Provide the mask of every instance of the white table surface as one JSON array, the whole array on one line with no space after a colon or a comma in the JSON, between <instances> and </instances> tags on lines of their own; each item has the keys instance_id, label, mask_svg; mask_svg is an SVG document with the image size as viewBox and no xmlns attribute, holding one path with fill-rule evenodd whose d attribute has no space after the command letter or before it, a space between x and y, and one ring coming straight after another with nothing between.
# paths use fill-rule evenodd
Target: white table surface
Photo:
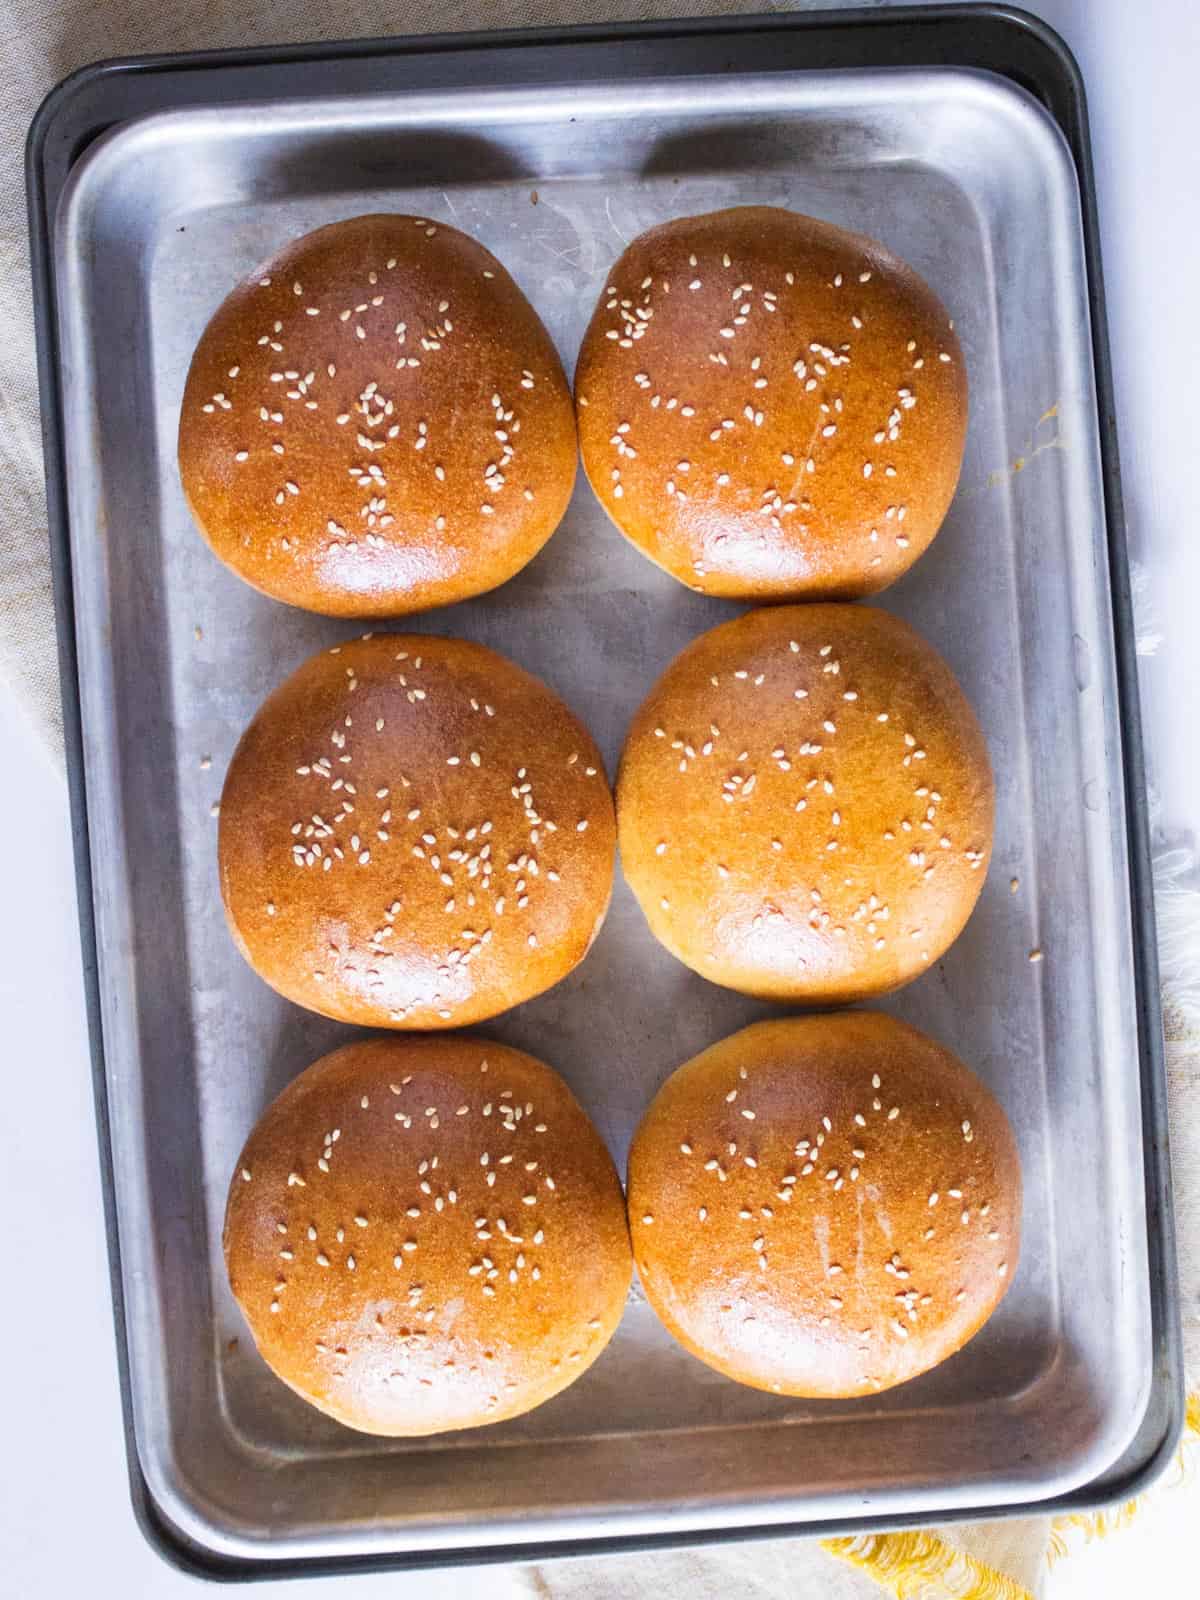
<instances>
[{"instance_id":1,"label":"white table surface","mask_svg":"<svg viewBox=\"0 0 1200 1600\"><path fill-rule=\"evenodd\" d=\"M0 1181L8 1304L0 1318L0 1369L9 1376L0 1486L0 1595L56 1597L80 1590L100 1598L194 1594L194 1583L166 1567L144 1544L130 1513L116 1375L83 1005L68 815L63 781L6 690L0 687L0 742L7 778L0 786L0 836L8 841L0 903L0 1029L4 1110L9 1130ZM1186 842L1195 838L1200 764L1193 724L1200 704L1200 630L1194 617L1200 582L1194 407L1200 363L1200 327L1192 307L1200 233L1195 98L1200 77L1200 4L1190 0L1046 0L1032 7L1062 32L1082 62L1091 101L1131 553L1148 575L1148 597L1163 643L1143 664L1143 698L1162 832ZM1136 1526L1059 1564L1046 1585L1052 1600L1107 1600L1162 1588L1183 1566L1200 1503L1196 1482L1158 1497ZM322 1581L303 1593L328 1593L338 1583L358 1600L501 1596L508 1587L499 1571ZM269 1583L253 1591L265 1600L285 1587Z\"/></svg>"}]
</instances>

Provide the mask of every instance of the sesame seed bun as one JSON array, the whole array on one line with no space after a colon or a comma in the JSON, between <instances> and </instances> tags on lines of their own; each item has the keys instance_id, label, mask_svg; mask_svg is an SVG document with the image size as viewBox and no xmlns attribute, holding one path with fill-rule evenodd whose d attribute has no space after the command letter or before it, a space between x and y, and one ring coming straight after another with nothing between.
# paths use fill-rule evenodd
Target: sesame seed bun
<instances>
[{"instance_id":1,"label":"sesame seed bun","mask_svg":"<svg viewBox=\"0 0 1200 1600\"><path fill-rule=\"evenodd\" d=\"M467 640L388 633L345 643L311 657L263 704L235 750L221 799L218 847L221 889L233 936L246 959L279 993L312 1010L352 1024L442 1029L490 1017L549 988L583 959L603 920L611 893L615 845L613 805L600 754L584 726L541 681L498 654Z\"/></svg>"},{"instance_id":2,"label":"sesame seed bun","mask_svg":"<svg viewBox=\"0 0 1200 1600\"><path fill-rule=\"evenodd\" d=\"M194 517L216 554L250 585L279 600L329 615L400 616L492 590L526 565L552 534L567 507L576 471L576 442L569 390L552 340L514 281L490 252L458 230L409 215L368 215L326 226L293 242L229 295L205 330L191 364L182 405L178 446L183 486Z\"/></svg>"},{"instance_id":3,"label":"sesame seed bun","mask_svg":"<svg viewBox=\"0 0 1200 1600\"><path fill-rule=\"evenodd\" d=\"M961 931L981 891L992 847L993 785L983 734L953 674L935 650L906 624L873 607L827 604L755 610L699 636L669 667L636 714L627 737L618 777L618 819L623 868L654 934L677 957L709 980L760 997L826 1004L879 994L909 982L939 957Z\"/></svg>"},{"instance_id":4,"label":"sesame seed bun","mask_svg":"<svg viewBox=\"0 0 1200 1600\"><path fill-rule=\"evenodd\" d=\"M1017 1147L1007 1118L992 1094L954 1055L914 1029L879 1013L862 1012L759 1023L717 1044L679 1068L657 1094L636 1132L630 1152L628 1197L635 1258L647 1298L668 1329L692 1354L739 1382L781 1394L841 1397L877 1392L922 1373L959 1350L989 1318L1013 1278L1019 1249L1021 1186Z\"/></svg>"},{"instance_id":5,"label":"sesame seed bun","mask_svg":"<svg viewBox=\"0 0 1200 1600\"><path fill-rule=\"evenodd\" d=\"M350 1427L375 1434L412 1436L500 1421L538 1406L574 1381L601 1353L620 1321L631 1278L630 1250L620 1182L597 1132L559 1075L527 1054L480 1038L379 1038L349 1045L310 1065L263 1113L235 1167L226 1210L224 1248L230 1283L261 1354L279 1377L311 1404Z\"/></svg>"},{"instance_id":6,"label":"sesame seed bun","mask_svg":"<svg viewBox=\"0 0 1200 1600\"><path fill-rule=\"evenodd\" d=\"M637 237L614 266L583 342L574 381L580 437L587 478L616 526L648 557L694 590L732 598L853 598L880 591L906 570L934 538L950 503L961 467L967 419L967 385L962 353L946 310L915 272L876 241L803 215L771 207L742 207L665 223Z\"/></svg>"}]
</instances>

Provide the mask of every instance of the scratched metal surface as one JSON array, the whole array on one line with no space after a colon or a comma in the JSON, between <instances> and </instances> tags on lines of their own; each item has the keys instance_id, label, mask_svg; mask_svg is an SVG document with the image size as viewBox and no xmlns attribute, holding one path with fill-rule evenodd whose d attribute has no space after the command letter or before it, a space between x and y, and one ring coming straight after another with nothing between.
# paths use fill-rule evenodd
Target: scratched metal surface
<instances>
[{"instance_id":1,"label":"scratched metal surface","mask_svg":"<svg viewBox=\"0 0 1200 1600\"><path fill-rule=\"evenodd\" d=\"M1121 1453L1146 1404L1150 1341L1120 753L1078 198L1066 146L1030 100L986 75L949 71L806 75L308 102L164 113L115 131L82 159L63 202L57 239L72 545L114 1158L138 1453L155 1501L199 1545L234 1555L374 1554L887 1514L917 1517L1036 1499L1092 1479ZM996 857L978 911L946 959L886 1005L953 1047L995 1088L1017 1127L1026 1176L1025 1249L1009 1297L981 1335L943 1368L874 1400L843 1404L778 1399L727 1383L675 1347L635 1293L615 1343L575 1387L527 1418L472 1434L422 1441L376 1441L338 1429L276 1382L254 1355L224 1281L219 1239L225 1184L241 1140L268 1098L347 1030L289 1006L256 980L229 943L216 893L213 805L238 733L267 691L314 648L355 630L260 598L217 564L190 523L173 462L178 406L190 352L209 315L236 280L297 233L369 209L411 210L456 223L494 249L529 293L571 367L586 318L623 241L664 218L748 201L789 205L880 237L928 278L952 311L969 365L973 409L961 489L935 546L882 601L924 631L951 661L981 717L997 769ZM737 609L684 591L619 539L582 481L562 528L530 568L496 593L410 624L486 641L543 676L586 718L613 769L625 726L648 684L688 638ZM565 1073L621 1162L641 1109L674 1065L767 1009L704 983L656 947L621 883L599 943L570 980L484 1030L531 1050Z\"/></svg>"}]
</instances>

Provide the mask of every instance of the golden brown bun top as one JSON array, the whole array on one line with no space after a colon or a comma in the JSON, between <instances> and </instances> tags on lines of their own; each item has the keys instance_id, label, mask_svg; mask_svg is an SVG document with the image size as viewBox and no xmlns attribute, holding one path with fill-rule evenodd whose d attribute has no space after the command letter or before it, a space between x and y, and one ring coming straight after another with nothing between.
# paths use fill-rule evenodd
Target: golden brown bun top
<instances>
[{"instance_id":1,"label":"golden brown bun top","mask_svg":"<svg viewBox=\"0 0 1200 1600\"><path fill-rule=\"evenodd\" d=\"M709 594L745 598L853 598L881 590L907 569L936 534L955 491L966 436L967 390L963 356L946 311L924 281L877 241L781 208L742 207L665 223L637 237L617 261L582 344L575 383L580 438L588 480L617 526L649 557L685 584Z\"/></svg>"},{"instance_id":2,"label":"golden brown bun top","mask_svg":"<svg viewBox=\"0 0 1200 1600\"><path fill-rule=\"evenodd\" d=\"M221 887L231 927L243 954L267 982L298 1004L351 1023L418 1028L457 1026L497 1014L558 982L583 958L604 917L611 891L616 838L612 801L598 750L585 728L545 684L503 657L469 640L382 633L333 647L306 661L262 706L233 754L221 801L219 845Z\"/></svg>"},{"instance_id":3,"label":"golden brown bun top","mask_svg":"<svg viewBox=\"0 0 1200 1600\"><path fill-rule=\"evenodd\" d=\"M223 1241L231 1285L266 1361L295 1391L348 1426L379 1434L416 1435L501 1420L535 1407L572 1382L601 1352L620 1320L632 1273L621 1186L602 1140L562 1080L544 1064L516 1050L470 1036L376 1039L347 1046L309 1066L264 1112L241 1154L230 1187Z\"/></svg>"},{"instance_id":4,"label":"golden brown bun top","mask_svg":"<svg viewBox=\"0 0 1200 1600\"><path fill-rule=\"evenodd\" d=\"M195 518L217 555L247 582L278 599L330 615L397 616L462 599L499 585L527 563L555 530L570 497L576 468L576 440L569 392L555 347L529 303L495 256L459 230L421 218L381 213L330 224L293 242L230 294L209 323L194 356L182 404L178 453L184 487Z\"/></svg>"},{"instance_id":5,"label":"golden brown bun top","mask_svg":"<svg viewBox=\"0 0 1200 1600\"><path fill-rule=\"evenodd\" d=\"M660 1090L635 1135L629 1161L629 1207L635 1258L649 1300L674 1336L703 1361L741 1382L782 1393L832 1397L874 1392L911 1378L954 1353L977 1331L1001 1299L1017 1266L1022 1189L1016 1145L1004 1111L986 1087L952 1054L913 1028L866 1011L755 1024L681 1066Z\"/></svg>"},{"instance_id":6,"label":"golden brown bun top","mask_svg":"<svg viewBox=\"0 0 1200 1600\"><path fill-rule=\"evenodd\" d=\"M617 785L622 866L655 935L681 960L712 981L762 997L827 1002L881 993L911 980L942 954L964 925L984 882L992 843L993 787L986 747L972 710L950 670L933 648L904 623L873 607L832 604L755 610L701 635L672 663L639 710L627 736Z\"/></svg>"}]
</instances>

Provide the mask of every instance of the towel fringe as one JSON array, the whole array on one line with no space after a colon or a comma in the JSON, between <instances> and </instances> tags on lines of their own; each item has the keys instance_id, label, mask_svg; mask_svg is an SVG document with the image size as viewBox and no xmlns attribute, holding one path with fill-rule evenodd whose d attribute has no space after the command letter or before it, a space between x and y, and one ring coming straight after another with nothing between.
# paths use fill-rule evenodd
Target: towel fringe
<instances>
[{"instance_id":1,"label":"towel fringe","mask_svg":"<svg viewBox=\"0 0 1200 1600\"><path fill-rule=\"evenodd\" d=\"M943 1597L947 1600L1034 1600L1029 1591L993 1568L926 1530L825 1539L821 1544L828 1553L864 1571L899 1600L922 1600L925 1595Z\"/></svg>"}]
</instances>

